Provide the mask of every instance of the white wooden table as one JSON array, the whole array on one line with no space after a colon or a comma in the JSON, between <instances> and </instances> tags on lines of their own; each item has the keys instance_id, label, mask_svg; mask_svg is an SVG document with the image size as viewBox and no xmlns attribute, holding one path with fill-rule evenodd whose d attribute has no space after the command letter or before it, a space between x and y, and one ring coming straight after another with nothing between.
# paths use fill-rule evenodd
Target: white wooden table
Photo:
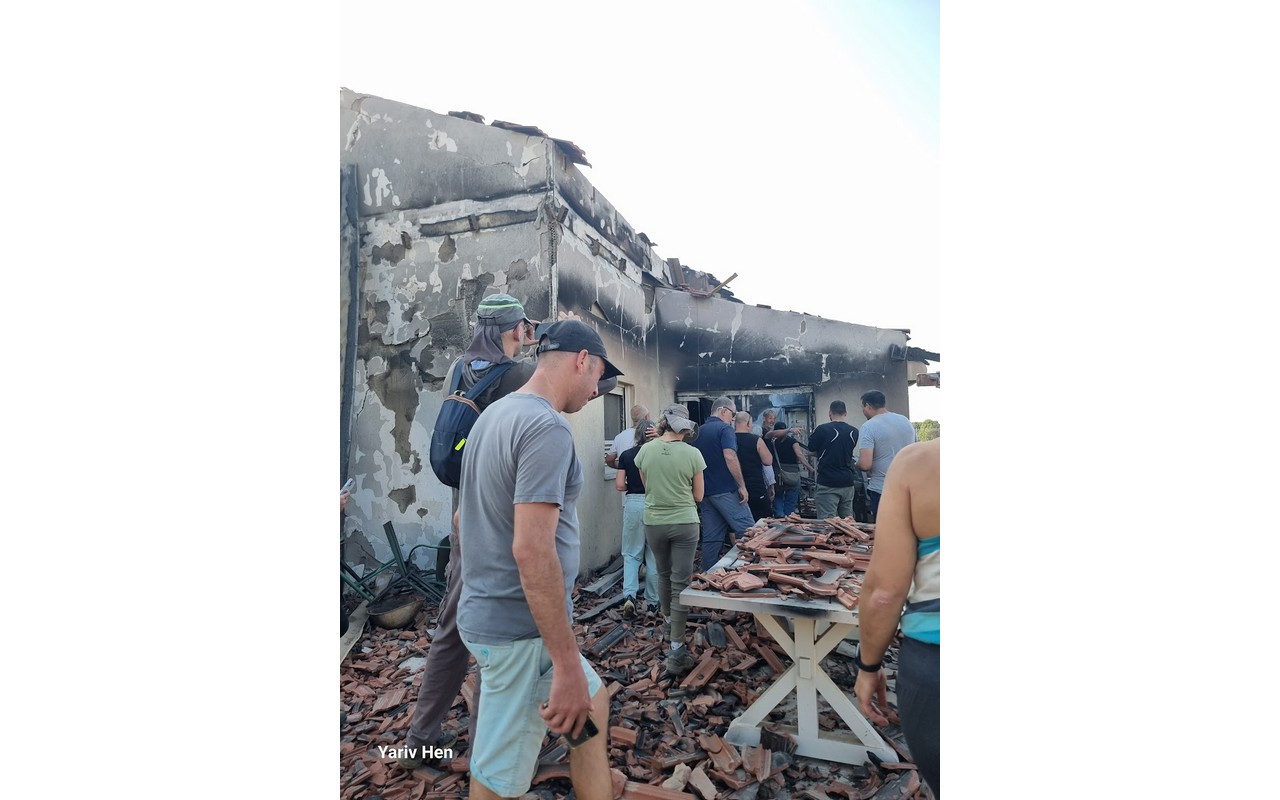
<instances>
[{"instance_id":1,"label":"white wooden table","mask_svg":"<svg viewBox=\"0 0 1280 800\"><path fill-rule=\"evenodd\" d=\"M751 598L732 598L715 591L687 589L679 597L684 605L746 612L752 614L785 651L793 663L729 727L725 740L738 745L758 745L762 721L794 691L797 696L797 726L778 726L795 734L799 755L852 764L864 764L869 750L885 761L899 761L898 754L877 732L856 706L856 698L840 689L823 670L822 660L844 639L856 634L858 624L857 611L848 609L834 600L818 599L810 600L786 596ZM848 730L822 731L818 724L818 695L823 697ZM746 562L735 546L713 567L730 570ZM782 621L790 620L795 632L791 636ZM820 581L843 570L829 570Z\"/></svg>"}]
</instances>

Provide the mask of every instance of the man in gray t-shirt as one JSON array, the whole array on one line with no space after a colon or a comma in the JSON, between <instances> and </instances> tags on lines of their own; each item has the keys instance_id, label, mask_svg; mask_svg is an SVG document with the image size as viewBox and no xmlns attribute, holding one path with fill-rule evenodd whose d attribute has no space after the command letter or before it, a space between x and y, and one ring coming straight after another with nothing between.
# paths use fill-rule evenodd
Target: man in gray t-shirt
<instances>
[{"instance_id":1,"label":"man in gray t-shirt","mask_svg":"<svg viewBox=\"0 0 1280 800\"><path fill-rule=\"evenodd\" d=\"M477 798L517 797L527 792L546 730L578 738L590 721L599 732L570 752L575 793L581 798L611 798L612 784L607 757L609 696L597 674L580 653L572 630L571 591L579 569L579 528L575 503L584 482L570 427L561 414L579 411L598 391L598 382L622 374L608 360L602 340L588 324L572 318L539 327L537 369L522 389L495 402L476 420L463 455L459 517L463 580L457 623L464 643L476 659L485 689L469 754L470 794Z\"/></svg>"},{"instance_id":2,"label":"man in gray t-shirt","mask_svg":"<svg viewBox=\"0 0 1280 800\"><path fill-rule=\"evenodd\" d=\"M515 506L528 503L551 504L558 508L554 538L556 556L559 560L565 607L571 618L571 590L579 568L579 528L576 504L583 482L583 470L576 453L570 426L544 397L516 391L492 405L473 427L464 456L462 485L479 487L479 491L461 491L460 519L465 521L462 594L458 621L465 638L473 642L499 643L537 637L538 629L525 596L516 560L503 557L514 547ZM471 551L481 554L480 559L467 558Z\"/></svg>"},{"instance_id":3,"label":"man in gray t-shirt","mask_svg":"<svg viewBox=\"0 0 1280 800\"><path fill-rule=\"evenodd\" d=\"M916 441L914 426L904 415L888 411L884 394L876 389L865 393L861 396L862 410L867 422L859 430L857 468L868 473L867 494L873 520L878 508L886 474L893 459L901 449Z\"/></svg>"}]
</instances>

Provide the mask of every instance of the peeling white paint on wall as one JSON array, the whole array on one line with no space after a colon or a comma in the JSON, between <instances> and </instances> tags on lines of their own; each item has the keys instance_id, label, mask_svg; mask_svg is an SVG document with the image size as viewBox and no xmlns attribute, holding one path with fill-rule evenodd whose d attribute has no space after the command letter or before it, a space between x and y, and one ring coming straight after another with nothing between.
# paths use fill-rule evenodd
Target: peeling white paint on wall
<instances>
[{"instance_id":1,"label":"peeling white paint on wall","mask_svg":"<svg viewBox=\"0 0 1280 800\"><path fill-rule=\"evenodd\" d=\"M527 178L530 168L534 161L544 156L545 151L541 146L534 144L526 144L523 148L519 166L514 167L514 172L522 178ZM511 145L508 140L507 145L509 155L511 151Z\"/></svg>"},{"instance_id":2,"label":"peeling white paint on wall","mask_svg":"<svg viewBox=\"0 0 1280 800\"><path fill-rule=\"evenodd\" d=\"M450 138L444 130L434 130L427 140L428 148L432 150L444 150L448 152L457 152L458 149L456 141Z\"/></svg>"},{"instance_id":3,"label":"peeling white paint on wall","mask_svg":"<svg viewBox=\"0 0 1280 800\"><path fill-rule=\"evenodd\" d=\"M437 259L437 261L428 277L433 293L441 293L443 284L440 275L440 269L441 265Z\"/></svg>"},{"instance_id":4,"label":"peeling white paint on wall","mask_svg":"<svg viewBox=\"0 0 1280 800\"><path fill-rule=\"evenodd\" d=\"M391 182L382 168L373 168L366 177L363 188L363 198L366 205L382 207L384 198L391 197L392 192ZM395 205L399 204L398 198L394 198ZM376 181L375 185L371 187L371 181Z\"/></svg>"},{"instance_id":5,"label":"peeling white paint on wall","mask_svg":"<svg viewBox=\"0 0 1280 800\"><path fill-rule=\"evenodd\" d=\"M732 345L732 341L736 336L741 327L744 306L740 305L736 305L734 316L730 331L731 347Z\"/></svg>"}]
</instances>

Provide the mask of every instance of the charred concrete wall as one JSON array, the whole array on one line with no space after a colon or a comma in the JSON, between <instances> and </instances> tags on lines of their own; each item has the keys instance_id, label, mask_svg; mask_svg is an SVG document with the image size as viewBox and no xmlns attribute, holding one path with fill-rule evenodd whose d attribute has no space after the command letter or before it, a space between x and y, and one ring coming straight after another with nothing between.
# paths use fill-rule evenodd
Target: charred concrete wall
<instances>
[{"instance_id":1,"label":"charred concrete wall","mask_svg":"<svg viewBox=\"0 0 1280 800\"><path fill-rule=\"evenodd\" d=\"M711 397L725 393L774 387L812 386L818 420L824 421L830 401L840 399L849 405L851 417L857 413L859 395L875 388L884 391L889 409L908 415L907 385L904 377L907 334L901 331L858 325L809 315L742 304L713 297L698 297L682 291L657 289L656 300L661 336L688 358L678 370L676 382L679 392L696 392Z\"/></svg>"},{"instance_id":2,"label":"charred concrete wall","mask_svg":"<svg viewBox=\"0 0 1280 800\"><path fill-rule=\"evenodd\" d=\"M344 286L354 260L354 353L342 368L353 386L345 423L350 430L346 468L357 482L344 519L344 559L351 565L373 565L391 557L381 526L392 520L406 552L417 544L436 544L448 534L452 494L436 480L426 462L432 425L439 410L446 369L470 341L475 308L484 295L500 291L522 299L531 318L551 319L572 311L598 329L614 362L625 372L619 383L624 409L639 401L656 411L684 391L707 395L781 387L811 387L820 421L831 399L844 399L856 416L858 395L871 388L884 390L892 409L907 414L906 334L694 295L670 288L686 279L596 190L554 141L343 90L340 121L344 194L340 249ZM604 401L595 401L568 418L587 477L578 508L583 530L582 572L593 571L620 552L621 500L602 458L607 447ZM430 567L431 555L419 550L418 566Z\"/></svg>"},{"instance_id":3,"label":"charred concrete wall","mask_svg":"<svg viewBox=\"0 0 1280 800\"><path fill-rule=\"evenodd\" d=\"M342 166L355 168L359 217L357 224L359 275L349 471L357 483L344 520L344 559L352 565L381 563L391 557L381 524L392 520L405 551L420 543L436 544L448 534L452 493L432 475L427 459L432 424L442 401L443 381L449 366L472 339L475 308L484 295L502 290L522 298L531 317L551 316L553 305L551 271L545 261L536 218L547 199L547 142L389 101L344 91L342 98ZM415 559L424 568L434 559L421 549Z\"/></svg>"},{"instance_id":4,"label":"charred concrete wall","mask_svg":"<svg viewBox=\"0 0 1280 800\"><path fill-rule=\"evenodd\" d=\"M554 319L561 312L573 312L598 329L613 359L625 372L623 391L648 403L672 395L671 375L663 382L652 336L656 321L650 268L665 271L666 265L594 189L550 140L496 128L345 90L342 99L342 167L355 167L359 218L354 230L343 230L343 243L358 235L359 293L349 471L357 480L344 523L344 558L353 565L384 562L390 555L381 524L391 519L406 551L419 543L436 544L447 535L452 494L436 480L426 462L432 425L442 402L443 381L449 366L471 340L475 306L484 295L502 290L522 300L531 318ZM603 461L604 403L599 400L568 417L588 479L577 508L583 524L583 573L598 568L620 552L621 505ZM554 173L575 184L573 204L557 191ZM429 566L432 556L420 550L419 566ZM343 248L343 269L351 261ZM589 209L586 218L573 208Z\"/></svg>"}]
</instances>

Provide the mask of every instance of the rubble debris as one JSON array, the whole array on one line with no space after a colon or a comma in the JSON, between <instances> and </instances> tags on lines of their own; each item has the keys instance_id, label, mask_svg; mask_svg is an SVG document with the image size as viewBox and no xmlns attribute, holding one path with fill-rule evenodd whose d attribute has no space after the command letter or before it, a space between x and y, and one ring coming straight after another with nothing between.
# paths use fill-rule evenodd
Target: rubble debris
<instances>
[{"instance_id":1,"label":"rubble debris","mask_svg":"<svg viewBox=\"0 0 1280 800\"><path fill-rule=\"evenodd\" d=\"M760 746L739 747L723 739L730 725L787 666L786 653L750 614L701 608L689 616L689 647L698 664L686 676L669 676L661 666L666 653L660 617L642 615L624 621L613 576L617 563L579 583L576 593L574 630L584 654L604 681L611 700L607 734L616 797L644 800L735 798L742 800L865 800L927 796L896 724L877 728L901 760L850 765L797 756L795 738L775 726L794 724L795 704L788 702L774 711L761 731ZM445 800L468 796L468 726L475 707L476 674L474 665L443 724L444 733L458 735L449 758L408 772L378 750L403 746L419 685L428 677L417 661L430 650L425 632L437 609L429 605L420 611L414 626L403 630L368 629L342 663L340 680L341 732L339 796L350 800L377 795L392 800ZM874 527L847 519L813 520L796 517L763 520L748 532L740 546L746 561L735 570L699 576L705 589L729 579L730 591L767 591L829 602L855 603L874 539ZM567 746L560 736L547 735L530 795L545 800L562 800L570 791ZM852 684L851 649L843 644L827 657L826 666L834 681L850 692ZM896 647L891 647L885 658L890 669L896 664ZM889 673L891 699L897 675Z\"/></svg>"}]
</instances>

